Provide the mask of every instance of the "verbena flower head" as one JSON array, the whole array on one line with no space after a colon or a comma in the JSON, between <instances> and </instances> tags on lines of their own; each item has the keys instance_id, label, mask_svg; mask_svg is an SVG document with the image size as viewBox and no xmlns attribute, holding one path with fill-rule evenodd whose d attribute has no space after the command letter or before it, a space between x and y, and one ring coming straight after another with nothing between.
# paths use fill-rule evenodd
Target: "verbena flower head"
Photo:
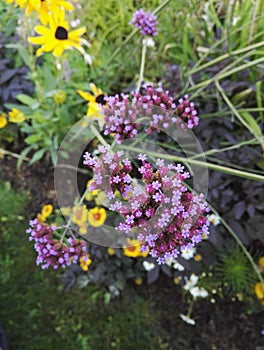
<instances>
[{"instance_id":1,"label":"verbena flower head","mask_svg":"<svg viewBox=\"0 0 264 350\"><path fill-rule=\"evenodd\" d=\"M139 92L133 92L129 95L123 94L107 98L108 105L103 107L103 112L105 120L105 135L114 134L117 142L121 144L121 140L134 138L137 134L140 126L140 121L149 125L146 129L146 133L150 134L154 131L159 132L168 129L173 125L177 125L182 129L187 128L191 129L198 124L199 120L193 103L188 101L188 95L185 95L183 99L180 99L178 106L173 102L173 98L169 95L169 91L164 91L161 83L156 87L150 84L144 84Z\"/></svg>"},{"instance_id":2,"label":"verbena flower head","mask_svg":"<svg viewBox=\"0 0 264 350\"><path fill-rule=\"evenodd\" d=\"M46 224L39 223L37 219L30 221L30 228L26 232L30 235L29 240L33 240L35 243L34 248L38 254L36 262L37 265L42 265L42 269L45 269L51 266L55 269L62 267L64 268L72 263L77 263L79 258L86 256L86 246L85 242L75 239L71 238L71 237L67 239L67 244L59 240L54 237L55 226L50 226Z\"/></svg>"},{"instance_id":3,"label":"verbena flower head","mask_svg":"<svg viewBox=\"0 0 264 350\"><path fill-rule=\"evenodd\" d=\"M209 222L205 216L209 210L203 199L203 195L197 195L187 190L183 182L191 175L179 164L176 166L172 164L164 165L164 161L158 159L155 170L149 162L148 164L146 155L138 154L138 159L142 165L134 169L128 159L122 160L122 151L115 154L110 152L109 148L99 147L102 154L101 159L95 159L88 153L84 154L85 159L84 163L94 170L94 189L99 188L106 191L107 197L113 200L110 209L119 213L124 217L124 221L119 224L117 229L125 234L129 234L136 231L138 240L143 242L142 251L149 249L151 256L157 259L159 264L164 264L171 257L176 259L180 252L193 247L209 234L208 230ZM141 175L141 187L133 181L131 176L132 170ZM119 191L126 201L115 200L115 191ZM126 198L129 190L130 196Z\"/></svg>"},{"instance_id":4,"label":"verbena flower head","mask_svg":"<svg viewBox=\"0 0 264 350\"><path fill-rule=\"evenodd\" d=\"M146 12L142 9L136 11L133 15L132 21L129 23L131 24L135 27L139 29L140 29L141 34L145 36L152 36L152 37L157 35L157 28L156 28L158 23L157 21L157 17L152 13L150 11L146 11Z\"/></svg>"},{"instance_id":5,"label":"verbena flower head","mask_svg":"<svg viewBox=\"0 0 264 350\"><path fill-rule=\"evenodd\" d=\"M60 57L65 50L73 48L76 48L82 52L81 41L80 36L85 33L86 29L84 27L69 32L69 25L67 21L65 21L65 16L64 11L58 10L51 14L48 15L48 20L49 28L39 25L35 27L35 31L41 36L33 37L28 38L28 42L42 46L37 50L36 55L39 56L44 52L48 52L52 51L54 56Z\"/></svg>"}]
</instances>

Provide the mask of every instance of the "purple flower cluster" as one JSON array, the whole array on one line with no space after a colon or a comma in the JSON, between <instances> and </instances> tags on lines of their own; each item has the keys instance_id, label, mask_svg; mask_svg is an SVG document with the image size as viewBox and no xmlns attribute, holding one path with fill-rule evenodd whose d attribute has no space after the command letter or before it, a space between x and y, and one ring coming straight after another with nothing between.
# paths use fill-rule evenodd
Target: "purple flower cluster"
<instances>
[{"instance_id":1,"label":"purple flower cluster","mask_svg":"<svg viewBox=\"0 0 264 350\"><path fill-rule=\"evenodd\" d=\"M132 170L131 162L127 159L124 159L121 163L121 158L124 152L120 151L115 154L110 152L108 147L100 146L99 149L102 155L101 160L91 157L90 152L86 152L84 156L84 164L92 168L94 172L94 181L90 186L91 191L98 189L104 190L109 199L113 199L116 190L120 191L123 197L127 196L130 189L131 178L130 178L129 174Z\"/></svg>"},{"instance_id":2,"label":"purple flower cluster","mask_svg":"<svg viewBox=\"0 0 264 350\"><path fill-rule=\"evenodd\" d=\"M29 240L35 242L34 247L38 254L36 262L37 265L42 264L42 269L46 269L50 266L57 270L59 266L64 268L72 263L77 263L79 258L86 255L86 242L71 238L68 238L68 245L54 238L54 232L57 228L54 226L50 226L46 224L39 223L37 219L30 221L30 228L26 232L30 235Z\"/></svg>"},{"instance_id":3,"label":"purple flower cluster","mask_svg":"<svg viewBox=\"0 0 264 350\"><path fill-rule=\"evenodd\" d=\"M143 36L151 36L153 37L157 35L157 29L156 29L158 22L157 23L157 18L154 14L149 11L146 11L146 13L143 9L139 9L141 10L136 11L133 15L132 21L130 22L134 27L138 28Z\"/></svg>"},{"instance_id":4,"label":"purple flower cluster","mask_svg":"<svg viewBox=\"0 0 264 350\"><path fill-rule=\"evenodd\" d=\"M102 148L103 156L101 161L93 158L88 154L85 155L85 164L94 168L96 188L103 186L103 181L98 181L98 172L102 176L106 176L106 168L110 173L110 181L112 190L119 190L125 200L117 200L110 206L110 210L118 211L124 218L124 222L120 223L117 229L127 234L132 232L137 232L137 237L143 244L142 249L146 251L149 247L151 256L157 259L158 263L163 264L165 260L171 257L176 258L181 250L193 247L209 234L208 230L209 222L206 217L209 210L206 204L203 200L203 195L197 195L189 191L183 183L190 175L181 164L174 165L172 164L165 165L163 160L158 158L155 171L151 164L147 162L147 157L143 154L137 155L142 164L136 171L141 174L141 181L143 185L139 186L137 181L133 182L131 177L132 167L130 163L128 168L124 172L124 166L121 161L121 154L115 155L107 150L107 148ZM107 197L114 199L114 194L108 188ZM113 184L113 179L117 173L120 181ZM112 161L111 163L106 162L109 156ZM127 198L127 190L129 189L130 194ZM125 179L124 184L121 178ZM124 192L124 185L126 189Z\"/></svg>"},{"instance_id":5,"label":"purple flower cluster","mask_svg":"<svg viewBox=\"0 0 264 350\"><path fill-rule=\"evenodd\" d=\"M161 82L156 89L153 84L144 84L140 92L133 92L129 95L123 94L107 98L107 106L102 107L105 120L105 127L104 134L108 135L113 133L118 143L125 139L130 139L135 137L138 132L140 124L149 124L145 131L150 135L153 131L160 132L160 129L165 130L169 128L174 124L184 129L186 126L191 129L198 124L199 120L193 103L188 101L188 95L185 95L183 99L180 99L178 105L173 102L173 98L170 96L168 91L164 91Z\"/></svg>"}]
</instances>

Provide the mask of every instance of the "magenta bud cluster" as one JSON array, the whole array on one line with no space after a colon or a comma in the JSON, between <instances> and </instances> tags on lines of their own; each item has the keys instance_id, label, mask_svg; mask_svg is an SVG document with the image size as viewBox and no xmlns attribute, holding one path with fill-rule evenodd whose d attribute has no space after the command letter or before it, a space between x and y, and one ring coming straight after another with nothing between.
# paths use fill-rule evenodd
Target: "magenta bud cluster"
<instances>
[{"instance_id":1,"label":"magenta bud cluster","mask_svg":"<svg viewBox=\"0 0 264 350\"><path fill-rule=\"evenodd\" d=\"M157 18L152 12L148 11L145 12L142 8L133 14L133 17L130 23L130 24L139 29L140 29L141 34L144 36L149 36L153 37L157 35L158 34L157 30L157 26L158 22L157 23Z\"/></svg>"},{"instance_id":2,"label":"magenta bud cluster","mask_svg":"<svg viewBox=\"0 0 264 350\"><path fill-rule=\"evenodd\" d=\"M36 265L42 265L42 269L46 269L50 267L57 269L60 267L65 268L73 263L77 263L79 258L86 255L86 243L80 240L71 238L71 237L67 239L67 245L54 237L54 233L57 227L48 225L43 223L39 223L37 219L35 219L30 221L29 225L30 225L26 232L30 235L29 240L35 242L34 247L38 255L36 261Z\"/></svg>"},{"instance_id":3,"label":"magenta bud cluster","mask_svg":"<svg viewBox=\"0 0 264 350\"><path fill-rule=\"evenodd\" d=\"M152 84L144 84L139 92L131 92L131 94L124 94L112 96L107 98L107 105L102 107L105 121L104 135L114 134L117 142L121 143L122 140L134 138L137 134L140 126L146 124L145 131L150 135L153 131L158 132L168 129L174 125L184 129L188 128L191 129L198 124L199 120L193 102L189 102L188 95L186 95L178 101L178 106L173 102L173 98L169 95L169 91L164 91L161 83L156 87Z\"/></svg>"},{"instance_id":4,"label":"magenta bud cluster","mask_svg":"<svg viewBox=\"0 0 264 350\"><path fill-rule=\"evenodd\" d=\"M138 239L143 243L142 248L143 252L149 248L151 256L157 259L159 264L163 264L170 257L176 258L181 250L190 249L200 242L209 234L208 230L209 222L206 217L209 210L202 194L198 195L188 190L184 182L190 175L181 164L165 164L164 160L158 159L154 168L147 160L147 156L143 154L138 154L138 160L142 165L138 167L132 166L128 160L121 161L122 152L117 155L113 153L107 147L101 147L102 157L96 159L86 152L84 163L94 169L95 188L100 188L106 191L108 197L114 200L109 209L118 212L125 219L118 225L117 229L125 234L136 234ZM114 194L117 189L122 194L123 199L116 200ZM133 181L131 175L133 169L141 178ZM104 176L106 181L101 181ZM98 183L98 173L100 179ZM117 175L118 179L114 181Z\"/></svg>"}]
</instances>

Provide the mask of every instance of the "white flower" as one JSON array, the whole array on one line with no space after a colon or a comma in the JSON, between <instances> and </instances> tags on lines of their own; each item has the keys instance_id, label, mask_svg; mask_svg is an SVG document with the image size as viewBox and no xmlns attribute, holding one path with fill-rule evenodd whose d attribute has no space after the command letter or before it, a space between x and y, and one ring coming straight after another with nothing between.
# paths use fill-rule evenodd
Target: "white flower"
<instances>
[{"instance_id":1,"label":"white flower","mask_svg":"<svg viewBox=\"0 0 264 350\"><path fill-rule=\"evenodd\" d=\"M205 288L196 286L197 287L193 287L189 289L190 292L194 298L200 297L205 298L208 296L208 293L206 289Z\"/></svg>"},{"instance_id":2,"label":"white flower","mask_svg":"<svg viewBox=\"0 0 264 350\"><path fill-rule=\"evenodd\" d=\"M143 264L143 266L146 271L150 271L154 269L155 268L155 264L147 261L143 261L142 266Z\"/></svg>"},{"instance_id":3,"label":"white flower","mask_svg":"<svg viewBox=\"0 0 264 350\"><path fill-rule=\"evenodd\" d=\"M181 319L187 323L191 325L195 325L196 321L195 323L195 320L192 319L187 315L180 314Z\"/></svg>"},{"instance_id":4,"label":"white flower","mask_svg":"<svg viewBox=\"0 0 264 350\"><path fill-rule=\"evenodd\" d=\"M182 250L181 253L181 257L185 259L185 260L189 260L189 259L193 258L194 255L196 251L196 248L186 248Z\"/></svg>"},{"instance_id":5,"label":"white flower","mask_svg":"<svg viewBox=\"0 0 264 350\"><path fill-rule=\"evenodd\" d=\"M189 280L186 279L186 283L183 288L186 290L190 290L192 288L197 284L199 277L197 275L193 274L191 275Z\"/></svg>"},{"instance_id":6,"label":"white flower","mask_svg":"<svg viewBox=\"0 0 264 350\"><path fill-rule=\"evenodd\" d=\"M180 264L180 263L176 261L173 265L173 268L176 270L180 271L184 271L185 270L184 266Z\"/></svg>"},{"instance_id":7,"label":"white flower","mask_svg":"<svg viewBox=\"0 0 264 350\"><path fill-rule=\"evenodd\" d=\"M155 44L154 40L150 37L146 38L145 38L142 40L142 44L147 46L148 47L154 47L155 45Z\"/></svg>"},{"instance_id":8,"label":"white flower","mask_svg":"<svg viewBox=\"0 0 264 350\"><path fill-rule=\"evenodd\" d=\"M214 224L214 226L216 226L220 224L220 217L218 215L212 214L207 217L207 218L209 221L210 222Z\"/></svg>"}]
</instances>

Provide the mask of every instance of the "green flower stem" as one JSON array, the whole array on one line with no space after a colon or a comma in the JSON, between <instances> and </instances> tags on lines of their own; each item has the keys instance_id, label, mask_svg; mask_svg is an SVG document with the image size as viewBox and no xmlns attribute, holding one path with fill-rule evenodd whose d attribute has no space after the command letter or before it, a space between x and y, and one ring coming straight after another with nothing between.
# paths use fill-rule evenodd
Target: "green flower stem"
<instances>
[{"instance_id":1,"label":"green flower stem","mask_svg":"<svg viewBox=\"0 0 264 350\"><path fill-rule=\"evenodd\" d=\"M120 46L116 48L116 49L111 56L108 61L106 65L107 68L121 51L124 46L132 39L139 30L138 28L135 28L127 37ZM156 8L153 12L155 15L159 13L171 0L166 0Z\"/></svg>"},{"instance_id":2,"label":"green flower stem","mask_svg":"<svg viewBox=\"0 0 264 350\"><path fill-rule=\"evenodd\" d=\"M194 299L192 299L189 306L187 313L186 317L187 316L189 318L191 318L191 314L193 309L194 301Z\"/></svg>"},{"instance_id":3,"label":"green flower stem","mask_svg":"<svg viewBox=\"0 0 264 350\"><path fill-rule=\"evenodd\" d=\"M80 206L82 205L85 198L88 192L90 192L90 189L87 187L82 196L79 200L76 206L76 210L72 212L70 217L65 226L63 227L65 228L60 240L62 242L64 240L65 236L70 229L70 226L75 215Z\"/></svg>"},{"instance_id":4,"label":"green flower stem","mask_svg":"<svg viewBox=\"0 0 264 350\"><path fill-rule=\"evenodd\" d=\"M257 65L264 62L264 57L262 57L255 60L251 61L239 66L232 69L222 74L217 74L217 77L214 77L206 80L189 88L188 91L192 91L196 90L200 88L203 88L216 81L219 80L223 79L229 76L239 72L241 71Z\"/></svg>"},{"instance_id":5,"label":"green flower stem","mask_svg":"<svg viewBox=\"0 0 264 350\"><path fill-rule=\"evenodd\" d=\"M144 72L146 56L147 49L147 45L146 41L147 40L143 41L142 49L141 64L140 69L140 73L138 82L137 87L137 91L139 91L142 83L144 79Z\"/></svg>"},{"instance_id":6,"label":"green flower stem","mask_svg":"<svg viewBox=\"0 0 264 350\"><path fill-rule=\"evenodd\" d=\"M109 146L107 142L104 139L96 128L93 124L90 124L90 129L94 135L98 140L99 142L100 140L101 144L107 147Z\"/></svg>"},{"instance_id":7,"label":"green flower stem","mask_svg":"<svg viewBox=\"0 0 264 350\"><path fill-rule=\"evenodd\" d=\"M43 102L44 98L44 93L41 85L38 78L38 75L35 64L36 63L36 59L34 54L32 44L30 44L27 40L27 45L29 57L29 66L31 73L32 77L32 81L35 85L36 89L37 100L41 103ZM25 15L26 33L28 37L29 35L29 28L28 17L26 16Z\"/></svg>"},{"instance_id":8,"label":"green flower stem","mask_svg":"<svg viewBox=\"0 0 264 350\"><path fill-rule=\"evenodd\" d=\"M216 64L230 57L235 56L246 52L253 51L249 54L255 54L255 49L259 48L264 46L264 41L257 43L246 47L241 49L236 50L229 53L224 54L214 59L209 61L209 62L197 67L198 68L194 68L188 71L188 76L192 75L207 68Z\"/></svg>"},{"instance_id":9,"label":"green flower stem","mask_svg":"<svg viewBox=\"0 0 264 350\"><path fill-rule=\"evenodd\" d=\"M255 272L258 277L259 281L264 285L264 280L260 272L251 255L246 248L240 239L233 230L227 223L212 206L207 202L207 204L210 209L215 215L219 216L220 220L223 225L231 235L240 247L245 255L248 259L252 266Z\"/></svg>"},{"instance_id":10,"label":"green flower stem","mask_svg":"<svg viewBox=\"0 0 264 350\"><path fill-rule=\"evenodd\" d=\"M2 148L0 148L0 155L7 155L12 156L12 157L17 159L21 159L21 155L13 152L8 151ZM23 156L22 159L25 161L30 161L31 159L27 157Z\"/></svg>"},{"instance_id":11,"label":"green flower stem","mask_svg":"<svg viewBox=\"0 0 264 350\"><path fill-rule=\"evenodd\" d=\"M154 157L157 158L163 158L168 160L182 162L182 163L186 163L188 165L193 164L213 170L220 172L226 173L231 175L256 181L264 182L264 176L244 171L242 171L229 167L217 165L212 163L204 162L189 158L185 158L177 156L164 154L160 154L155 152L148 152L149 155ZM143 149L129 146L122 146L121 144L120 148L127 150L129 150L140 153L143 151L141 150Z\"/></svg>"}]
</instances>

